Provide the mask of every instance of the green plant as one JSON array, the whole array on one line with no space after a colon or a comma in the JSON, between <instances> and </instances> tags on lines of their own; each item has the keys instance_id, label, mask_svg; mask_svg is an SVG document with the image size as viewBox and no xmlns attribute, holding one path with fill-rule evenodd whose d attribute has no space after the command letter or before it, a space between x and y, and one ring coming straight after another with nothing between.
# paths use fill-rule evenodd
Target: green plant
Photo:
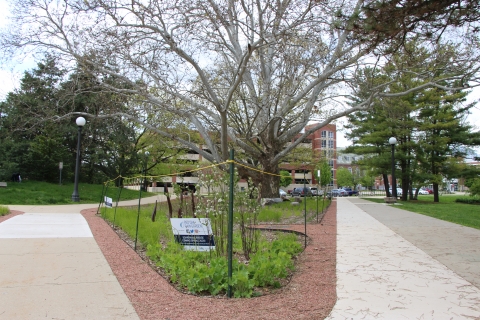
<instances>
[{"instance_id":1,"label":"green plant","mask_svg":"<svg viewBox=\"0 0 480 320\"><path fill-rule=\"evenodd\" d=\"M254 288L262 286L279 287L281 282L293 269L293 257L301 252L303 248L297 239L296 235L285 233L275 233L272 239L267 239L260 231L247 228L248 224L255 224L264 210L276 210L280 213L280 217L302 217L303 208L293 207L287 202L260 208L254 199L250 199L249 192L243 192L237 191L234 209L234 222L233 249L236 256L245 255L245 250L249 250L250 263L246 264L234 258L233 265L233 273L230 282L235 297L250 297L258 293ZM227 261L226 256L215 252L205 252L185 251L181 245L175 243L168 216L169 209L167 203L159 203L157 207L157 218L155 222L151 221L152 205L142 207L140 213L138 238L141 244L147 248L147 255L154 263L165 271L171 282L181 288L193 293L217 295L225 293L229 285L227 273ZM219 194L210 193L210 196L196 197L197 218L207 216L217 224L219 235L223 232L226 236L227 199L222 192L221 186L217 189L212 181L211 190L219 190ZM117 208L115 219L116 223L133 238L135 234L137 207ZM113 222L115 209L104 209L101 215ZM316 203L312 198L307 203L307 207L310 212ZM214 242L223 241L226 247L226 239L222 240L217 234ZM176 199L171 202L176 207L180 204L180 200ZM243 242L255 238L250 247ZM243 218L243 234L241 224Z\"/></svg>"},{"instance_id":2,"label":"green plant","mask_svg":"<svg viewBox=\"0 0 480 320\"><path fill-rule=\"evenodd\" d=\"M459 198L455 199L455 202L459 203L470 204L480 204L480 198L476 198L472 197L470 198Z\"/></svg>"},{"instance_id":3,"label":"green plant","mask_svg":"<svg viewBox=\"0 0 480 320\"><path fill-rule=\"evenodd\" d=\"M225 257L213 255L205 252L184 251L181 246L171 241L164 248L158 243L147 245L147 256L166 272L169 276L171 281L193 293L207 293L214 295L226 292L228 286L227 261ZM275 233L276 239L271 242L264 237L260 236L259 243L259 249L252 257L248 265L241 263L235 259L233 263L233 272L230 284L233 289L234 297L252 297L255 287L278 287L280 284L279 280L285 278L293 269L292 256L299 254L302 250L302 246L297 240L296 235L285 233ZM237 231L234 237L238 241L241 237Z\"/></svg>"},{"instance_id":4,"label":"green plant","mask_svg":"<svg viewBox=\"0 0 480 320\"><path fill-rule=\"evenodd\" d=\"M9 208L5 206L0 206L0 216L3 216L9 214L10 212Z\"/></svg>"},{"instance_id":5,"label":"green plant","mask_svg":"<svg viewBox=\"0 0 480 320\"><path fill-rule=\"evenodd\" d=\"M472 196L476 196L474 195L480 196L480 178L475 178L471 184L470 188L469 186L469 191Z\"/></svg>"}]
</instances>

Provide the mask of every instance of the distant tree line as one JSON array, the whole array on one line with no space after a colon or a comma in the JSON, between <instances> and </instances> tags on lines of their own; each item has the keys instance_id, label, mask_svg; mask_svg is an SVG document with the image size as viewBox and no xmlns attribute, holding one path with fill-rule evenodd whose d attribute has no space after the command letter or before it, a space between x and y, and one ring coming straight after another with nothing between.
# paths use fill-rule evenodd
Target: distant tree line
<instances>
[{"instance_id":1,"label":"distant tree line","mask_svg":"<svg viewBox=\"0 0 480 320\"><path fill-rule=\"evenodd\" d=\"M72 73L58 67L53 57L49 56L45 60L39 63L35 69L25 72L21 80L19 88L9 93L0 104L0 180L4 181L10 179L14 173L20 173L23 179L29 179L52 182L59 182L59 162L63 162L62 181L73 181L76 155L78 129L75 123L76 116L61 119L57 115L74 112L88 112L92 114L101 114L101 108L107 108L120 113L133 103L139 103L131 96L109 92L100 89L96 80L87 73L77 70ZM81 182L99 183L119 175L125 176L141 173L146 165L148 170L152 170L160 163L166 161L182 150L174 148L166 142L159 144L156 138L144 127L121 117L105 118L88 118L82 132L82 149L81 153L82 165ZM115 82L115 78L107 75L103 81ZM148 148L150 158L145 160L145 152Z\"/></svg>"}]
</instances>

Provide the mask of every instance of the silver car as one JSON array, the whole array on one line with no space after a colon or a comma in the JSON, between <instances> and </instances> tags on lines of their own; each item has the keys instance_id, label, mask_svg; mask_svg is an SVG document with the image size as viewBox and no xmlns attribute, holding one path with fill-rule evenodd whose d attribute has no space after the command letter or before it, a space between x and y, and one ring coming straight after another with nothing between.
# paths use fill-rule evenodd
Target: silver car
<instances>
[{"instance_id":1,"label":"silver car","mask_svg":"<svg viewBox=\"0 0 480 320\"><path fill-rule=\"evenodd\" d=\"M323 191L322 189L317 189L317 187L312 187L310 188L313 196L322 196L324 192Z\"/></svg>"},{"instance_id":2,"label":"silver car","mask_svg":"<svg viewBox=\"0 0 480 320\"><path fill-rule=\"evenodd\" d=\"M331 191L327 193L327 195L329 198L334 197L343 197L348 196L348 191L347 191L343 189L332 189Z\"/></svg>"}]
</instances>

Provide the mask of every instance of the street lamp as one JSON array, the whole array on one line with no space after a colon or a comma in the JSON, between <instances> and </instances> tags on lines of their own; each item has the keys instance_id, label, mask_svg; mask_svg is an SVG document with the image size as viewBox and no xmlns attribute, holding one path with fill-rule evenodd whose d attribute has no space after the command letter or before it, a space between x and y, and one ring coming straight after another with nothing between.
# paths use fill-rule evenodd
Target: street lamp
<instances>
[{"instance_id":1,"label":"street lamp","mask_svg":"<svg viewBox=\"0 0 480 320\"><path fill-rule=\"evenodd\" d=\"M389 140L389 144L391 145L392 153L392 160L391 164L392 168L392 195L396 200L397 196L397 191L395 175L395 158L394 156L395 146L397 142L397 140L395 137L391 137Z\"/></svg>"},{"instance_id":2,"label":"street lamp","mask_svg":"<svg viewBox=\"0 0 480 320\"><path fill-rule=\"evenodd\" d=\"M76 164L75 175L74 186L74 190L72 196L72 201L75 202L79 202L80 200L78 189L79 174L80 168L80 158L81 138L81 134L82 128L85 124L86 122L85 118L81 117L76 118L76 123L78 127L78 138L77 147Z\"/></svg>"}]
</instances>

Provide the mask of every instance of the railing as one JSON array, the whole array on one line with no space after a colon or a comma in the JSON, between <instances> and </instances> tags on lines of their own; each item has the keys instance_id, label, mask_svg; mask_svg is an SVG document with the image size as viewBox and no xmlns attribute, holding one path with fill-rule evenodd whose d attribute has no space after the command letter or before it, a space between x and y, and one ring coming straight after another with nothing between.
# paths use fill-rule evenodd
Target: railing
<instances>
[{"instance_id":1,"label":"railing","mask_svg":"<svg viewBox=\"0 0 480 320\"><path fill-rule=\"evenodd\" d=\"M359 195L360 197L377 196L386 196L386 191L384 190L362 190L364 191L359 191Z\"/></svg>"}]
</instances>

